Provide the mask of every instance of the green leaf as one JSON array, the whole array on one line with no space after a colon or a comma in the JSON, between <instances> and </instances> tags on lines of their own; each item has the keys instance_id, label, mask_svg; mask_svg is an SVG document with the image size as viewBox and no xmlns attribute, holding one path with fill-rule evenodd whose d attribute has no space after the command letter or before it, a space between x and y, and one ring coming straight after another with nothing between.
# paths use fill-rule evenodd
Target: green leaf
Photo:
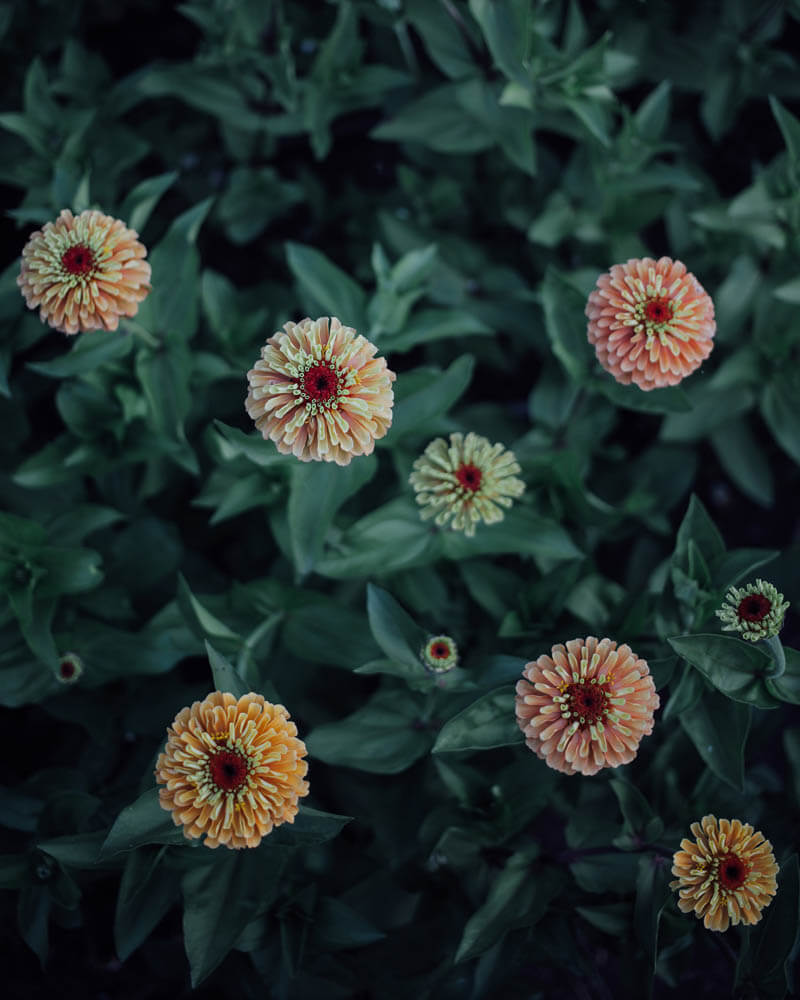
<instances>
[{"instance_id":1,"label":"green leaf","mask_svg":"<svg viewBox=\"0 0 800 1000\"><path fill-rule=\"evenodd\" d=\"M302 659L326 666L336 666L354 669L363 663L379 656L380 651L369 632L367 617L364 613L347 607L336 601L324 598L319 594L319 599L288 612L282 634L283 642L292 653Z\"/></svg>"},{"instance_id":2,"label":"green leaf","mask_svg":"<svg viewBox=\"0 0 800 1000\"><path fill-rule=\"evenodd\" d=\"M470 11L480 26L483 36L496 64L508 78L524 83L528 82L523 63L527 53L528 41L532 26L532 13L530 4L521 0L469 0Z\"/></svg>"},{"instance_id":3,"label":"green leaf","mask_svg":"<svg viewBox=\"0 0 800 1000\"><path fill-rule=\"evenodd\" d=\"M518 505L505 513L503 520L491 525L479 525L474 536L470 538L462 533L450 530L442 531L441 540L443 553L450 559L459 559L485 555L498 555L503 554L528 555L550 568L554 563L582 557L582 553L576 546L565 529L559 523L537 515L531 508Z\"/></svg>"},{"instance_id":4,"label":"green leaf","mask_svg":"<svg viewBox=\"0 0 800 1000\"><path fill-rule=\"evenodd\" d=\"M670 112L672 82L664 79L640 104L634 116L635 123L641 136L651 141L655 141L660 138L669 120Z\"/></svg>"},{"instance_id":5,"label":"green leaf","mask_svg":"<svg viewBox=\"0 0 800 1000\"><path fill-rule=\"evenodd\" d=\"M137 93L146 98L175 97L204 114L212 115L233 127L253 132L263 127L263 118L247 107L246 95L230 81L223 78L215 68L197 63L179 63L171 65L153 66L135 78L134 86Z\"/></svg>"},{"instance_id":6,"label":"green leaf","mask_svg":"<svg viewBox=\"0 0 800 1000\"><path fill-rule=\"evenodd\" d=\"M783 136L785 145L790 158L796 164L800 159L800 120L785 108L776 97L770 94L769 99L770 107Z\"/></svg>"},{"instance_id":7,"label":"green leaf","mask_svg":"<svg viewBox=\"0 0 800 1000\"><path fill-rule=\"evenodd\" d=\"M625 823L626 832L634 836L641 835L647 825L654 817L653 810L643 795L633 784L622 778L612 778L609 782L618 801Z\"/></svg>"},{"instance_id":8,"label":"green leaf","mask_svg":"<svg viewBox=\"0 0 800 1000\"><path fill-rule=\"evenodd\" d=\"M112 331L100 330L85 332L77 336L70 352L47 362L28 363L28 367L40 374L52 377L60 378L92 372L105 362L116 361L127 355L132 347L133 336L120 330Z\"/></svg>"},{"instance_id":9,"label":"green leaf","mask_svg":"<svg viewBox=\"0 0 800 1000\"><path fill-rule=\"evenodd\" d=\"M161 198L173 184L178 176L178 171L170 171L139 182L128 194L120 207L119 217L125 221L128 227L139 233L143 230L151 214Z\"/></svg>"},{"instance_id":10,"label":"green leaf","mask_svg":"<svg viewBox=\"0 0 800 1000\"><path fill-rule=\"evenodd\" d=\"M176 597L178 605L188 626L201 641L210 638L220 641L236 650L242 641L240 637L214 615L206 609L191 591L183 575L179 573Z\"/></svg>"},{"instance_id":11,"label":"green leaf","mask_svg":"<svg viewBox=\"0 0 800 1000\"><path fill-rule=\"evenodd\" d=\"M474 750L482 750L505 746L517 745L524 742L524 736L517 723L515 713L515 688L503 686L484 695L446 722L439 733L433 748L434 753Z\"/></svg>"},{"instance_id":12,"label":"green leaf","mask_svg":"<svg viewBox=\"0 0 800 1000\"><path fill-rule=\"evenodd\" d=\"M695 392L688 397L692 404L688 413L674 413L668 416L662 426L660 437L664 442L681 442L698 441L707 437L718 426L748 410L753 406L754 394L749 388L739 385L713 389L704 385L702 394ZM658 392L663 390L652 390Z\"/></svg>"},{"instance_id":13,"label":"green leaf","mask_svg":"<svg viewBox=\"0 0 800 1000\"><path fill-rule=\"evenodd\" d=\"M734 637L709 634L696 634L668 638L668 642L677 653L691 664L718 690L733 700L769 709L778 707L778 702L767 690L764 682L766 673L771 665L771 658L756 646Z\"/></svg>"},{"instance_id":14,"label":"green leaf","mask_svg":"<svg viewBox=\"0 0 800 1000\"><path fill-rule=\"evenodd\" d=\"M172 815L160 806L157 788L151 788L119 814L103 844L100 853L102 859L149 844L183 844L188 843L184 837L182 827L176 827L172 820Z\"/></svg>"},{"instance_id":15,"label":"green leaf","mask_svg":"<svg viewBox=\"0 0 800 1000\"><path fill-rule=\"evenodd\" d=\"M414 622L389 593L372 584L367 584L367 610L371 632L377 643L389 659L405 665L417 672L421 669L420 654L429 634Z\"/></svg>"},{"instance_id":16,"label":"green leaf","mask_svg":"<svg viewBox=\"0 0 800 1000\"><path fill-rule=\"evenodd\" d=\"M310 756L336 766L350 767L376 774L396 774L405 770L429 751L432 740L429 730L420 723L421 712L416 700L408 693L401 690L377 692L364 707L340 721L317 726L305 740Z\"/></svg>"},{"instance_id":17,"label":"green leaf","mask_svg":"<svg viewBox=\"0 0 800 1000\"><path fill-rule=\"evenodd\" d=\"M180 886L178 874L160 863L165 849L152 847L135 849L127 857L118 894L114 925L114 939L118 958L124 962L140 946L179 898Z\"/></svg>"},{"instance_id":18,"label":"green leaf","mask_svg":"<svg viewBox=\"0 0 800 1000\"><path fill-rule=\"evenodd\" d=\"M293 846L310 846L324 843L337 837L346 824L351 821L351 817L321 811L301 803L293 822L288 822L274 828L270 835L270 843L283 843Z\"/></svg>"},{"instance_id":19,"label":"green leaf","mask_svg":"<svg viewBox=\"0 0 800 1000\"><path fill-rule=\"evenodd\" d=\"M644 392L635 385L622 385L612 379L606 377L589 383L589 388L602 394L617 406L642 412L667 414L684 412L692 410L692 405L685 391L676 386L660 388Z\"/></svg>"},{"instance_id":20,"label":"green leaf","mask_svg":"<svg viewBox=\"0 0 800 1000\"><path fill-rule=\"evenodd\" d=\"M459 309L424 309L416 312L403 326L399 332L382 334L380 341L381 347L388 353L403 353L421 344L427 344L441 339L493 334L492 328L469 312Z\"/></svg>"},{"instance_id":21,"label":"green leaf","mask_svg":"<svg viewBox=\"0 0 800 1000\"><path fill-rule=\"evenodd\" d=\"M692 493L686 513L678 530L672 562L686 572L689 572L689 540L694 541L708 566L712 567L725 556L725 546L721 535L700 500Z\"/></svg>"},{"instance_id":22,"label":"green leaf","mask_svg":"<svg viewBox=\"0 0 800 1000\"><path fill-rule=\"evenodd\" d=\"M753 983L768 985L775 981L777 996L785 995L785 989L791 986L791 957L794 953L800 934L800 872L797 853L793 853L782 864L777 877L777 892L764 912L760 923L751 930L749 951L747 955L747 961Z\"/></svg>"},{"instance_id":23,"label":"green leaf","mask_svg":"<svg viewBox=\"0 0 800 1000\"><path fill-rule=\"evenodd\" d=\"M421 37L424 46L433 61L448 77L456 79L471 75L475 72L476 67L462 33L455 29L455 23L443 5L431 4L429 0L405 0L403 7L404 13Z\"/></svg>"},{"instance_id":24,"label":"green leaf","mask_svg":"<svg viewBox=\"0 0 800 1000\"><path fill-rule=\"evenodd\" d=\"M43 966L47 959L49 948L49 939L48 928L51 898L47 885L35 884L23 886L19 894L17 906L17 923L21 937L37 956Z\"/></svg>"},{"instance_id":25,"label":"green leaf","mask_svg":"<svg viewBox=\"0 0 800 1000\"><path fill-rule=\"evenodd\" d=\"M36 847L58 860L62 865L82 869L92 869L97 865L99 853L105 839L103 830L89 833L73 834L39 841Z\"/></svg>"},{"instance_id":26,"label":"green leaf","mask_svg":"<svg viewBox=\"0 0 800 1000\"><path fill-rule=\"evenodd\" d=\"M800 389L800 380L794 370L785 371L775 374L764 392L761 404L761 411L764 419L779 445L796 463L800 464L800 416L796 403Z\"/></svg>"},{"instance_id":27,"label":"green leaf","mask_svg":"<svg viewBox=\"0 0 800 1000\"><path fill-rule=\"evenodd\" d=\"M247 924L256 917L267 910L277 891L283 871L291 853L291 848L271 844L266 839L258 849L218 852L212 863L200 864L186 872L182 879L184 906L183 929L185 947L191 970L192 987L196 988L224 959Z\"/></svg>"},{"instance_id":28,"label":"green leaf","mask_svg":"<svg viewBox=\"0 0 800 1000\"><path fill-rule=\"evenodd\" d=\"M672 896L669 887L670 874L668 861L664 857L644 855L639 859L634 916L634 927L636 935L645 952L648 960L648 987L651 985L656 966L658 927L663 909Z\"/></svg>"},{"instance_id":29,"label":"green leaf","mask_svg":"<svg viewBox=\"0 0 800 1000\"><path fill-rule=\"evenodd\" d=\"M214 420L214 429L219 434L218 441L224 460L229 460L241 455L245 457L256 465L263 468L270 468L274 466L292 467L296 460L293 456L281 454L271 440L267 440L257 433L247 434L237 428L232 427L219 420Z\"/></svg>"},{"instance_id":30,"label":"green leaf","mask_svg":"<svg viewBox=\"0 0 800 1000\"><path fill-rule=\"evenodd\" d=\"M392 425L386 441L393 444L404 435L418 430L446 412L462 395L469 385L474 367L474 359L471 355L465 354L454 360L444 372L431 371L424 387L417 389L407 396L400 395L395 403Z\"/></svg>"},{"instance_id":31,"label":"green leaf","mask_svg":"<svg viewBox=\"0 0 800 1000\"><path fill-rule=\"evenodd\" d=\"M529 848L517 852L510 857L503 870L494 880L485 901L467 922L454 959L456 963L481 955L510 930L520 926L533 927L544 914L551 900L563 886L563 874L550 868L533 871L532 860L539 848Z\"/></svg>"},{"instance_id":32,"label":"green leaf","mask_svg":"<svg viewBox=\"0 0 800 1000\"><path fill-rule=\"evenodd\" d=\"M711 771L738 791L744 791L744 750L751 719L749 706L728 699L714 692L706 692L701 701L680 715L680 723L694 744L700 756Z\"/></svg>"},{"instance_id":33,"label":"green leaf","mask_svg":"<svg viewBox=\"0 0 800 1000\"><path fill-rule=\"evenodd\" d=\"M377 471L377 458L373 455L359 457L343 468L331 462L297 463L291 472L287 514L294 565L302 578L312 570L322 553L325 540L335 515L343 503L356 493L374 477Z\"/></svg>"},{"instance_id":34,"label":"green leaf","mask_svg":"<svg viewBox=\"0 0 800 1000\"><path fill-rule=\"evenodd\" d=\"M362 288L346 273L330 261L324 254L313 248L299 243L287 242L286 247L287 261L289 268L297 280L304 295L309 297L318 308L317 312L339 318L342 324L362 331L365 327L366 297Z\"/></svg>"},{"instance_id":35,"label":"green leaf","mask_svg":"<svg viewBox=\"0 0 800 1000\"><path fill-rule=\"evenodd\" d=\"M767 678L766 686L770 694L784 702L800 705L800 651L784 646L783 648L785 659L785 672L779 678Z\"/></svg>"},{"instance_id":36,"label":"green leaf","mask_svg":"<svg viewBox=\"0 0 800 1000\"><path fill-rule=\"evenodd\" d=\"M235 669L226 658L216 651L206 639L205 646L212 672L215 690L233 694L237 699L243 695L249 693L247 685Z\"/></svg>"},{"instance_id":37,"label":"green leaf","mask_svg":"<svg viewBox=\"0 0 800 1000\"><path fill-rule=\"evenodd\" d=\"M585 314L586 299L562 274L552 267L548 267L541 289L541 294L545 320L545 327L554 353L574 382L582 384L586 379L594 358L594 352L587 338L587 322Z\"/></svg>"},{"instance_id":38,"label":"green leaf","mask_svg":"<svg viewBox=\"0 0 800 1000\"><path fill-rule=\"evenodd\" d=\"M352 948L360 948L385 938L386 934L380 930L371 922L340 900L330 897L322 897L314 915L314 935L319 944L326 952Z\"/></svg>"},{"instance_id":39,"label":"green leaf","mask_svg":"<svg viewBox=\"0 0 800 1000\"><path fill-rule=\"evenodd\" d=\"M458 104L459 85L448 83L431 89L421 97L403 105L401 110L390 119L381 123L370 132L371 138L386 141L419 143L439 153L452 154L473 154L487 149L494 145L494 137Z\"/></svg>"},{"instance_id":40,"label":"green leaf","mask_svg":"<svg viewBox=\"0 0 800 1000\"><path fill-rule=\"evenodd\" d=\"M711 443L722 467L738 488L747 496L765 508L771 508L774 501L774 482L770 465L764 454L763 447L752 431L748 422L741 418L737 418L716 428L711 435Z\"/></svg>"}]
</instances>

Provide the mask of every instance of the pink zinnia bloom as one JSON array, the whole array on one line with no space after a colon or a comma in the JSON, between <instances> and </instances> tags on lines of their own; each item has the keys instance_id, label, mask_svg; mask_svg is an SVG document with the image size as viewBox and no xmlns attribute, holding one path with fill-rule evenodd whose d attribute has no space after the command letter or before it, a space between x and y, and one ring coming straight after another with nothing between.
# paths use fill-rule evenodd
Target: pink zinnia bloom
<instances>
[{"instance_id":1,"label":"pink zinnia bloom","mask_svg":"<svg viewBox=\"0 0 800 1000\"><path fill-rule=\"evenodd\" d=\"M643 390L675 385L698 368L711 353L716 326L713 302L697 280L680 261L664 256L657 261L651 258L631 259L599 277L587 303L588 339L594 346L600 364L622 384L634 383Z\"/></svg>"},{"instance_id":2,"label":"pink zinnia bloom","mask_svg":"<svg viewBox=\"0 0 800 1000\"><path fill-rule=\"evenodd\" d=\"M271 439L283 454L293 454L302 461L321 460L347 465L353 457L372 454L375 441L385 435L392 421L393 392L391 386L396 377L387 367L385 359L375 357L377 348L353 329L342 325L337 318L322 317L314 321L307 317L298 323L286 322L283 332L275 333L261 350L261 358L247 375L250 389L245 402L246 409L265 439Z\"/></svg>"},{"instance_id":3,"label":"pink zinnia bloom","mask_svg":"<svg viewBox=\"0 0 800 1000\"><path fill-rule=\"evenodd\" d=\"M594 775L603 767L614 767L631 762L635 758L641 738L652 733L654 712L660 703L647 663L635 655L627 645L618 646L614 640L589 637L553 646L551 652L526 665L516 687L516 715L529 747L552 768L570 774Z\"/></svg>"},{"instance_id":4,"label":"pink zinnia bloom","mask_svg":"<svg viewBox=\"0 0 800 1000\"><path fill-rule=\"evenodd\" d=\"M137 239L138 234L120 221L95 210L87 210L76 216L66 208L56 220L31 234L22 252L21 270L17 282L29 308L39 310L41 320L57 330L72 335L83 331L117 329L120 317L132 317L137 313L139 304L150 291L151 266L144 260L147 250Z\"/></svg>"}]
</instances>

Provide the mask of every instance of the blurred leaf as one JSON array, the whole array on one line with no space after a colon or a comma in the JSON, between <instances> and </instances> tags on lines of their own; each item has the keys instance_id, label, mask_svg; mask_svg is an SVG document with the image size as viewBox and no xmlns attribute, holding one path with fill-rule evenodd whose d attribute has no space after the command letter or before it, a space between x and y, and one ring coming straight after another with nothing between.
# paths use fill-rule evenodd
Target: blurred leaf
<instances>
[{"instance_id":1,"label":"blurred leaf","mask_svg":"<svg viewBox=\"0 0 800 1000\"><path fill-rule=\"evenodd\" d=\"M125 332L100 330L83 333L76 337L71 351L48 362L28 363L28 367L42 375L60 378L92 372L106 362L118 360L126 356L132 348L133 337Z\"/></svg>"},{"instance_id":2,"label":"blurred leaf","mask_svg":"<svg viewBox=\"0 0 800 1000\"><path fill-rule=\"evenodd\" d=\"M741 418L737 418L716 428L711 436L711 443L720 463L737 487L747 496L765 508L770 508L774 501L774 483L771 469L760 442L756 438L747 422Z\"/></svg>"},{"instance_id":3,"label":"blurred leaf","mask_svg":"<svg viewBox=\"0 0 800 1000\"><path fill-rule=\"evenodd\" d=\"M482 750L503 746L517 745L524 742L524 736L517 723L515 713L515 695L513 687L503 686L482 696L446 722L440 731L433 748L434 753L470 750Z\"/></svg>"},{"instance_id":4,"label":"blurred leaf","mask_svg":"<svg viewBox=\"0 0 800 1000\"><path fill-rule=\"evenodd\" d=\"M781 131L786 148L790 158L795 163L800 162L800 122L797 117L787 110L776 97L770 94L769 99L770 107Z\"/></svg>"},{"instance_id":5,"label":"blurred leaf","mask_svg":"<svg viewBox=\"0 0 800 1000\"><path fill-rule=\"evenodd\" d=\"M585 315L586 298L560 273L550 266L547 271L541 288L546 330L554 353L574 382L583 383L586 379L594 358L594 352L587 338L587 321Z\"/></svg>"},{"instance_id":6,"label":"blurred leaf","mask_svg":"<svg viewBox=\"0 0 800 1000\"><path fill-rule=\"evenodd\" d=\"M738 791L742 791L744 787L744 750L751 719L749 706L728 699L714 692L706 692L701 701L680 715L680 723L694 744L700 756L711 771Z\"/></svg>"},{"instance_id":7,"label":"blurred leaf","mask_svg":"<svg viewBox=\"0 0 800 1000\"><path fill-rule=\"evenodd\" d=\"M367 611L371 630L375 640L388 658L419 671L421 666L420 653L428 637L428 633L417 624L386 591L372 584L367 584Z\"/></svg>"},{"instance_id":8,"label":"blurred leaf","mask_svg":"<svg viewBox=\"0 0 800 1000\"><path fill-rule=\"evenodd\" d=\"M282 824L276 827L270 835L270 843L283 843L293 846L309 846L325 843L335 838L352 818L318 810L301 803L293 822Z\"/></svg>"},{"instance_id":9,"label":"blurred leaf","mask_svg":"<svg viewBox=\"0 0 800 1000\"><path fill-rule=\"evenodd\" d=\"M300 658L326 666L333 665L353 669L365 662L379 656L380 652L369 631L367 616L362 612L347 607L319 595L319 599L288 612L283 630L283 641L291 652Z\"/></svg>"},{"instance_id":10,"label":"blurred leaf","mask_svg":"<svg viewBox=\"0 0 800 1000\"><path fill-rule=\"evenodd\" d=\"M563 527L558 523L539 516L529 508L518 505L506 512L502 521L491 525L480 525L472 538L453 530L444 530L441 535L442 550L448 558L459 559L478 556L510 553L530 556L548 566L561 561L580 558L582 554Z\"/></svg>"},{"instance_id":11,"label":"blurred leaf","mask_svg":"<svg viewBox=\"0 0 800 1000\"><path fill-rule=\"evenodd\" d=\"M783 649L785 658L785 671L779 678L766 678L766 687L769 693L782 701L800 705L800 652L784 645Z\"/></svg>"},{"instance_id":12,"label":"blurred leaf","mask_svg":"<svg viewBox=\"0 0 800 1000\"><path fill-rule=\"evenodd\" d=\"M335 951L351 948L360 948L384 939L386 934L345 903L332 897L324 897L320 902L314 914L314 934L321 947L326 951Z\"/></svg>"},{"instance_id":13,"label":"blurred leaf","mask_svg":"<svg viewBox=\"0 0 800 1000\"><path fill-rule=\"evenodd\" d=\"M247 685L235 669L226 658L216 651L209 642L205 639L205 647L213 677L214 689L218 691L231 693L237 699L248 692Z\"/></svg>"},{"instance_id":14,"label":"blurred leaf","mask_svg":"<svg viewBox=\"0 0 800 1000\"><path fill-rule=\"evenodd\" d=\"M602 394L617 406L644 412L668 414L685 412L692 410L692 404L684 391L676 386L643 391L634 385L625 386L608 377L589 384L590 388Z\"/></svg>"},{"instance_id":15,"label":"blurred leaf","mask_svg":"<svg viewBox=\"0 0 800 1000\"><path fill-rule=\"evenodd\" d=\"M49 947L48 925L51 905L51 897L46 885L34 884L21 887L17 908L17 924L23 940L37 956L43 967L48 957Z\"/></svg>"},{"instance_id":16,"label":"blurred leaf","mask_svg":"<svg viewBox=\"0 0 800 1000\"><path fill-rule=\"evenodd\" d=\"M334 264L323 254L314 248L297 243L287 242L286 247L287 261L289 268L299 283L302 293L313 301L324 314L338 318L342 324L360 331L364 331L366 299L364 291L351 277Z\"/></svg>"},{"instance_id":17,"label":"blurred leaf","mask_svg":"<svg viewBox=\"0 0 800 1000\"><path fill-rule=\"evenodd\" d=\"M120 208L119 216L126 224L130 228L139 233L144 229L153 211L161 198L174 183L178 176L177 171L170 171L139 182L128 194Z\"/></svg>"},{"instance_id":18,"label":"blurred leaf","mask_svg":"<svg viewBox=\"0 0 800 1000\"><path fill-rule=\"evenodd\" d=\"M423 96L407 103L390 119L373 128L370 134L373 139L401 142L420 143L439 153L452 154L470 154L486 150L494 144L494 138L483 128L458 103L459 84L447 83L431 89Z\"/></svg>"},{"instance_id":19,"label":"blurred leaf","mask_svg":"<svg viewBox=\"0 0 800 1000\"><path fill-rule=\"evenodd\" d=\"M470 382L474 367L474 359L471 355L465 354L455 359L444 372L425 372L427 384L408 395L399 395L395 403L392 425L385 440L385 444L393 444L404 435L417 430L428 424L436 417L447 412L466 390Z\"/></svg>"},{"instance_id":20,"label":"blurred leaf","mask_svg":"<svg viewBox=\"0 0 800 1000\"><path fill-rule=\"evenodd\" d=\"M531 10L529 4L519 0L469 0L470 11L480 26L483 36L496 64L509 79L517 79L526 82L523 62L527 54L528 40L531 29Z\"/></svg>"},{"instance_id":21,"label":"blurred leaf","mask_svg":"<svg viewBox=\"0 0 800 1000\"><path fill-rule=\"evenodd\" d=\"M672 895L668 884L670 879L669 862L663 857L644 855L639 860L634 917L634 926L637 937L644 950L648 960L648 987L651 983L656 966L658 929L662 911Z\"/></svg>"},{"instance_id":22,"label":"blurred leaf","mask_svg":"<svg viewBox=\"0 0 800 1000\"><path fill-rule=\"evenodd\" d=\"M148 844L187 844L182 828L173 823L171 814L159 805L158 790L152 787L140 796L135 802L123 809L115 821L101 848L100 857L104 858Z\"/></svg>"},{"instance_id":23,"label":"blurred leaf","mask_svg":"<svg viewBox=\"0 0 800 1000\"><path fill-rule=\"evenodd\" d=\"M159 863L163 856L163 848L139 848L129 853L124 868L117 901L114 925L114 938L117 956L124 962L145 940L175 903L179 897L180 886L177 874Z\"/></svg>"},{"instance_id":24,"label":"blurred leaf","mask_svg":"<svg viewBox=\"0 0 800 1000\"><path fill-rule=\"evenodd\" d=\"M765 421L778 443L795 462L800 464L800 416L797 409L796 402L800 388L800 382L794 370L777 373L766 387L761 404L761 411Z\"/></svg>"},{"instance_id":25,"label":"blurred leaf","mask_svg":"<svg viewBox=\"0 0 800 1000\"><path fill-rule=\"evenodd\" d=\"M381 346L389 354L406 352L419 345L450 338L491 334L492 328L467 311L456 309L424 309L416 312L403 326L399 332L381 335Z\"/></svg>"},{"instance_id":26,"label":"blurred leaf","mask_svg":"<svg viewBox=\"0 0 800 1000\"><path fill-rule=\"evenodd\" d=\"M745 975L748 980L770 990L769 995L785 996L788 987L793 993L792 960L797 944L800 931L800 874L797 854L793 853L783 863L777 876L778 887L774 898L766 909L758 925L750 933L749 946L737 965L737 985Z\"/></svg>"}]
</instances>

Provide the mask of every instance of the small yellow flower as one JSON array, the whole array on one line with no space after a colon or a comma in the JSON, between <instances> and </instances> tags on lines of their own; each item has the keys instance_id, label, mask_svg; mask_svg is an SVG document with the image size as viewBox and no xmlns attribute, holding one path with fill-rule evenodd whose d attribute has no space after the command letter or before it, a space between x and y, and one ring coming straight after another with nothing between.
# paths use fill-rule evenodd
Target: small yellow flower
<instances>
[{"instance_id":1,"label":"small yellow flower","mask_svg":"<svg viewBox=\"0 0 800 1000\"><path fill-rule=\"evenodd\" d=\"M415 492L423 519L435 518L436 525L445 526L449 521L451 528L473 537L478 521L490 524L501 521L505 517L501 507L510 508L514 499L524 492L525 484L514 475L521 471L513 453L498 443L493 445L485 438L471 432L465 436L460 433L451 433L449 445L442 437L430 442L421 456L415 460L409 481Z\"/></svg>"},{"instance_id":2,"label":"small yellow flower","mask_svg":"<svg viewBox=\"0 0 800 1000\"><path fill-rule=\"evenodd\" d=\"M213 849L222 844L231 849L255 847L277 825L295 820L299 798L308 794L306 751L305 743L297 738L297 729L284 706L268 703L260 694L248 693L237 700L232 694L216 691L180 711L169 729L165 750L158 758L155 774L158 783L166 786L158 790L161 807L171 812L175 826L183 826L186 838L198 838L205 833L204 845Z\"/></svg>"},{"instance_id":3,"label":"small yellow flower","mask_svg":"<svg viewBox=\"0 0 800 1000\"><path fill-rule=\"evenodd\" d=\"M695 842L685 838L681 842L681 849L674 854L672 872L678 878L670 884L670 888L679 890L678 906L684 914L693 911L698 918L702 918L707 929L714 931L726 931L731 923L756 924L761 918L761 910L770 903L777 890L776 875L779 869L772 852L772 844L748 824L742 824L740 820L717 819L710 814L690 826Z\"/></svg>"}]
</instances>

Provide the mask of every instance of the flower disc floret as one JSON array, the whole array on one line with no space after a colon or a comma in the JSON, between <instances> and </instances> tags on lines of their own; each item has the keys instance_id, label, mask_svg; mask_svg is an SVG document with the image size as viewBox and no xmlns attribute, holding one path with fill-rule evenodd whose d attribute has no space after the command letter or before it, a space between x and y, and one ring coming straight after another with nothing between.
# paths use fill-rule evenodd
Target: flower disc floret
<instances>
[{"instance_id":1,"label":"flower disc floret","mask_svg":"<svg viewBox=\"0 0 800 1000\"><path fill-rule=\"evenodd\" d=\"M54 328L70 335L83 331L117 329L120 317L132 317L137 313L139 304L150 291L151 268L145 259L147 251L137 238L138 234L119 221L96 210L87 210L75 216L66 208L55 221L32 233L22 252L21 271L16 281L30 309L39 309L40 318Z\"/></svg>"},{"instance_id":2,"label":"flower disc floret","mask_svg":"<svg viewBox=\"0 0 800 1000\"><path fill-rule=\"evenodd\" d=\"M284 706L269 703L260 694L248 693L237 700L233 694L216 691L179 712L170 728L164 752L158 758L155 773L162 807L171 812L175 826L182 826L187 839L205 836L205 846L215 848L221 845L234 849L256 846L277 825L295 820L299 798L308 794L306 751L305 743L297 738L297 730Z\"/></svg>"},{"instance_id":3,"label":"flower disc floret","mask_svg":"<svg viewBox=\"0 0 800 1000\"><path fill-rule=\"evenodd\" d=\"M770 903L777 890L776 876L779 869L772 851L772 844L748 824L742 824L740 820L717 819L709 813L701 821L692 823L690 828L695 840L682 839L680 850L673 855L672 874L678 877L669 886L679 892L678 906L683 913L694 912L708 930L723 932L732 924L756 924L761 918L761 910Z\"/></svg>"},{"instance_id":4,"label":"flower disc floret","mask_svg":"<svg viewBox=\"0 0 800 1000\"><path fill-rule=\"evenodd\" d=\"M437 525L450 527L473 537L478 521L490 524L501 521L504 516L502 508L510 508L514 498L518 498L525 490L525 483L514 476L521 471L513 453L498 443L493 445L485 438L471 432L465 436L458 432L450 434L449 443L440 437L430 442L421 456L415 460L409 481L413 488L424 519L434 518Z\"/></svg>"},{"instance_id":5,"label":"flower disc floret","mask_svg":"<svg viewBox=\"0 0 800 1000\"><path fill-rule=\"evenodd\" d=\"M376 440L385 435L392 421L393 392L391 386L396 377L387 367L385 359L375 357L377 348L353 329L342 325L337 318L322 317L314 321L307 318L298 323L288 322L267 341L253 369L248 372L249 391L245 403L246 410L265 439L271 439L281 453L294 455L303 461L323 460L347 466L353 457L371 454Z\"/></svg>"},{"instance_id":6,"label":"flower disc floret","mask_svg":"<svg viewBox=\"0 0 800 1000\"><path fill-rule=\"evenodd\" d=\"M759 578L753 583L749 583L743 588L730 587L722 607L714 613L725 623L722 627L722 631L738 631L744 639L752 642L778 635L782 627L785 614L790 605L773 585Z\"/></svg>"},{"instance_id":7,"label":"flower disc floret","mask_svg":"<svg viewBox=\"0 0 800 1000\"><path fill-rule=\"evenodd\" d=\"M435 673L443 673L452 669L457 665L459 657L455 641L450 636L442 634L430 637L421 651L421 657L426 668Z\"/></svg>"},{"instance_id":8,"label":"flower disc floret","mask_svg":"<svg viewBox=\"0 0 800 1000\"><path fill-rule=\"evenodd\" d=\"M614 640L589 637L553 646L550 655L544 654L526 665L516 687L516 716L529 748L554 769L569 774L595 775L600 769L629 763L635 758L642 736L652 733L654 712L660 703L647 663L635 655L627 645L618 646Z\"/></svg>"},{"instance_id":9,"label":"flower disc floret","mask_svg":"<svg viewBox=\"0 0 800 1000\"><path fill-rule=\"evenodd\" d=\"M651 258L631 259L599 277L587 303L588 339L594 346L600 364L621 384L634 383L643 390L675 385L698 368L711 353L715 328L713 301L681 261L662 256L658 261Z\"/></svg>"}]
</instances>

